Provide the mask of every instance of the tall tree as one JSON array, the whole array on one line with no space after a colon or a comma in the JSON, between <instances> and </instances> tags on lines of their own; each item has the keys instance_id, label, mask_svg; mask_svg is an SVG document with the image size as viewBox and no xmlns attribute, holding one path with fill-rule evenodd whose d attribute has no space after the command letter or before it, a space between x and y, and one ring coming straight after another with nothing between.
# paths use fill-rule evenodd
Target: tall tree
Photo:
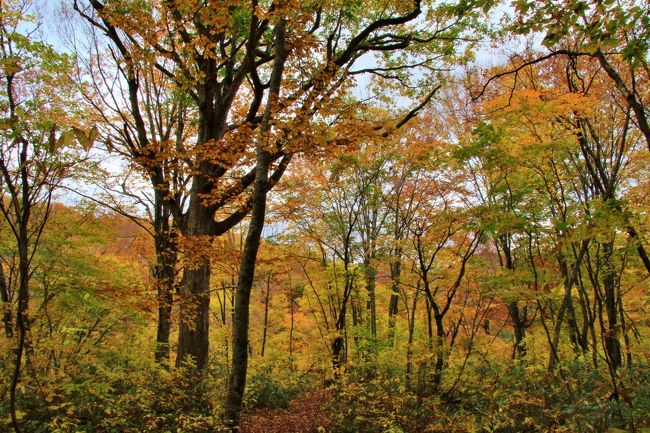
<instances>
[{"instance_id":1,"label":"tall tree","mask_svg":"<svg viewBox=\"0 0 650 433\"><path fill-rule=\"evenodd\" d=\"M101 159L116 155L127 163L126 171L110 177L103 173L92 180L95 188L99 187L103 195L75 192L129 218L144 228L154 241L155 257L151 269L152 279L158 301L158 313L155 360L168 364L170 355L170 336L173 298L178 289L179 245L177 238L183 222L183 214L188 199L192 148L189 141L195 132L193 103L168 76L146 61L113 64L113 51L102 44L98 29L91 25L81 37L78 26L68 30L68 42L76 54L78 74L75 78L81 93L97 120L107 154L102 154ZM72 27L78 24L71 20Z\"/></svg>"},{"instance_id":2,"label":"tall tree","mask_svg":"<svg viewBox=\"0 0 650 433\"><path fill-rule=\"evenodd\" d=\"M17 433L21 431L16 412L16 391L20 378L24 352L29 345L30 317L30 282L33 272L32 262L50 214L53 194L62 181L71 176L73 166L81 160L81 153L89 150L97 134L97 130L85 131L78 127L74 105L69 103L75 93L66 76L72 65L69 57L59 54L50 46L23 32L33 18L28 15L28 3L0 3L0 35L1 97L3 102L0 106L0 210L14 238L17 258L17 295L16 328L18 336L14 371L10 387L10 411L12 423Z\"/></svg>"},{"instance_id":3,"label":"tall tree","mask_svg":"<svg viewBox=\"0 0 650 433\"><path fill-rule=\"evenodd\" d=\"M182 232L186 237L203 238L221 234L243 218L252 207L251 188L257 176L255 135L261 133L264 122L273 123L263 134L272 134L267 141L269 173L268 188L277 182L296 151L314 148L332 141L333 126L348 123L356 102L339 98L355 75L374 74L389 83L410 83L416 78L406 76L409 69L420 69L428 79L438 56L452 51L454 37L461 32L468 15L464 8L442 7L439 13L422 13L425 7L419 0L406 7L389 3L382 7L364 9L354 3L343 6L306 1L293 9L282 3L261 4L241 2L237 6L170 2L152 3L143 8L140 2L105 3L89 0L89 8L76 3L77 8L110 38L127 65L147 55L156 67L172 78L192 99L197 107L198 126L191 192ZM177 364L190 355L201 369L207 364L209 290L209 262L201 259L194 267L185 269L181 291L189 302L184 302L179 340ZM287 65L280 71L278 98L271 97L270 74L279 61L276 25L286 18L287 34ZM378 52L377 66L353 69L361 56ZM404 59L391 55L404 52L413 53ZM226 205L236 200L240 205L229 211ZM174 69L164 66L163 58L172 61ZM343 113L343 117L329 117L334 113ZM273 107L265 108L274 99Z\"/></svg>"}]
</instances>

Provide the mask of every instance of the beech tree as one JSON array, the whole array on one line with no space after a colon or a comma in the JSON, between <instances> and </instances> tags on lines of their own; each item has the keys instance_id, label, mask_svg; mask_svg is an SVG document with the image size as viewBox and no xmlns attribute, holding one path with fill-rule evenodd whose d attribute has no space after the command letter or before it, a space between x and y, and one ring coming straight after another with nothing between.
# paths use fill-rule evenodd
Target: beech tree
<instances>
[{"instance_id":1,"label":"beech tree","mask_svg":"<svg viewBox=\"0 0 650 433\"><path fill-rule=\"evenodd\" d=\"M114 162L116 156L127 163L123 172L111 176L103 172L93 180L94 186L102 191L101 195L75 192L129 218L146 230L154 241L155 257L150 269L158 303L158 315L155 360L166 364L170 358L169 339L172 327L172 308L174 295L178 290L180 253L178 239L189 194L192 146L190 142L195 132L194 112L192 102L169 77L148 62L113 63L114 51L102 44L98 29L91 25L88 29L85 41L77 29L69 29L69 44L75 51L78 68L75 82L80 83L79 90L98 122L105 152L100 155Z\"/></svg>"}]
</instances>

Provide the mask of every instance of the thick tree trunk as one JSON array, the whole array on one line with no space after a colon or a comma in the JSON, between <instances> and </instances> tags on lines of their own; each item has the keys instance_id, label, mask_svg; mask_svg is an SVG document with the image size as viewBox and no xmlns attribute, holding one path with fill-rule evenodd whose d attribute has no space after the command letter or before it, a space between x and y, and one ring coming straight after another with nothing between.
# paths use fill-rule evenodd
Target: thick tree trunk
<instances>
[{"instance_id":1,"label":"thick tree trunk","mask_svg":"<svg viewBox=\"0 0 650 433\"><path fill-rule=\"evenodd\" d=\"M209 308L210 298L209 293L210 267L207 262L194 269L186 269L181 284L181 313L179 330L178 349L176 361L176 366L180 367L186 362L191 360L197 369L201 370L207 368L209 343L208 337L209 323Z\"/></svg>"},{"instance_id":2,"label":"thick tree trunk","mask_svg":"<svg viewBox=\"0 0 650 433\"><path fill-rule=\"evenodd\" d=\"M173 298L176 285L176 270L178 254L177 246L175 242L175 234L171 228L171 213L165 202L166 188L158 176L152 176L151 181L155 191L154 202L155 213L154 220L154 238L156 261L153 271L153 278L156 291L158 306L157 336L156 341L155 360L159 363L168 364L170 355L169 339L171 330L171 322Z\"/></svg>"},{"instance_id":3,"label":"thick tree trunk","mask_svg":"<svg viewBox=\"0 0 650 433\"><path fill-rule=\"evenodd\" d=\"M197 369L202 370L207 366L208 362L209 337L208 332L209 328L210 280L210 266L209 259L205 257L195 257L191 265L185 267L182 281L180 285L180 317L178 347L176 362L178 368L188 361L194 362ZM202 182L195 181L192 189L188 219L184 235L190 238L210 235L210 224L212 220L212 212L202 204L203 200L200 196Z\"/></svg>"},{"instance_id":4,"label":"thick tree trunk","mask_svg":"<svg viewBox=\"0 0 650 433\"><path fill-rule=\"evenodd\" d=\"M345 362L345 340L343 335L337 335L332 342L332 363L335 377L339 377L341 373L341 369Z\"/></svg>"},{"instance_id":5,"label":"thick tree trunk","mask_svg":"<svg viewBox=\"0 0 650 433\"><path fill-rule=\"evenodd\" d=\"M157 334L155 356L156 361L163 364L168 364L170 355L170 339L173 297L176 285L177 250L169 226L169 215L161 208L160 213L154 222L156 232L155 236L156 262L154 269L154 282L156 289L158 304L158 311ZM162 201L157 197L157 201Z\"/></svg>"},{"instance_id":6,"label":"thick tree trunk","mask_svg":"<svg viewBox=\"0 0 650 433\"><path fill-rule=\"evenodd\" d=\"M171 322L173 298L173 289L163 281L157 281L158 311L157 336L156 341L155 360L159 363L164 364L168 364L170 354L169 343L171 328Z\"/></svg>"}]
</instances>

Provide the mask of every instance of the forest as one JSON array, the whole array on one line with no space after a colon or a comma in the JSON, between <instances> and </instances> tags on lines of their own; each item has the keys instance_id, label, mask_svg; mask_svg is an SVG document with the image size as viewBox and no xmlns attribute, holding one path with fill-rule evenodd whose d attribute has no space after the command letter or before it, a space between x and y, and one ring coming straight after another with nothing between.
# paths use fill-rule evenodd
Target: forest
<instances>
[{"instance_id":1,"label":"forest","mask_svg":"<svg viewBox=\"0 0 650 433\"><path fill-rule=\"evenodd\" d=\"M650 3L640 0L0 0L0 431L11 433L518 433L523 432L650 433Z\"/></svg>"}]
</instances>

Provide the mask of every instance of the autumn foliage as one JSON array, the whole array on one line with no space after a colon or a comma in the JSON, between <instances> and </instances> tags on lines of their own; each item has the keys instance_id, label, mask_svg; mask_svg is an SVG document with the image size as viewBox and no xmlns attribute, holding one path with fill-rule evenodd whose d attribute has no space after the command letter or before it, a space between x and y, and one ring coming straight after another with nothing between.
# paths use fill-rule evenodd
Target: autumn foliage
<instances>
[{"instance_id":1,"label":"autumn foliage","mask_svg":"<svg viewBox=\"0 0 650 433\"><path fill-rule=\"evenodd\" d=\"M650 432L650 323L648 317L650 283L650 143L647 9L639 1L473 2L389 1L193 1L72 0L59 9L15 0L0 3L0 431L69 433L500 432ZM43 27L43 18L59 20L59 29Z\"/></svg>"}]
</instances>

